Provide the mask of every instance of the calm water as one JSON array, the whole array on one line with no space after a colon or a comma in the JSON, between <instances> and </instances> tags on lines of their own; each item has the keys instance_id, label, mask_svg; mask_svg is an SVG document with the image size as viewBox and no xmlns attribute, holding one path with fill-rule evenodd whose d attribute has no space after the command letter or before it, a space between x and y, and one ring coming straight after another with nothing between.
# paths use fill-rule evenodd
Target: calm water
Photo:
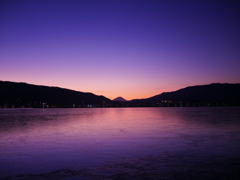
<instances>
[{"instance_id":1,"label":"calm water","mask_svg":"<svg viewBox=\"0 0 240 180\"><path fill-rule=\"evenodd\" d=\"M220 179L239 179L240 159L240 107L209 107L205 108L197 107L193 108L106 108L72 109L0 109L0 178L19 179L121 179L207 179L213 178Z\"/></svg>"}]
</instances>

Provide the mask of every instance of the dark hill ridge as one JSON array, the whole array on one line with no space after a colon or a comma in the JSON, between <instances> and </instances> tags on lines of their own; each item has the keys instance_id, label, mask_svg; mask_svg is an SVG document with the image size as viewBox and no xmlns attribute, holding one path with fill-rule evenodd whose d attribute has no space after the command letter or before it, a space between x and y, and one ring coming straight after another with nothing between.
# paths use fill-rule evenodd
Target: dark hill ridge
<instances>
[{"instance_id":1,"label":"dark hill ridge","mask_svg":"<svg viewBox=\"0 0 240 180\"><path fill-rule=\"evenodd\" d=\"M24 83L19 83L4 81L0 81L0 108L23 107L70 107L92 107L116 107L157 106L218 106L235 105L240 106L240 84L221 84L217 83L208 85L191 86L172 92L167 92L145 99L140 99L128 101L113 101L103 96L98 96L91 93L87 93L56 87L41 86L28 84Z\"/></svg>"},{"instance_id":2,"label":"dark hill ridge","mask_svg":"<svg viewBox=\"0 0 240 180\"><path fill-rule=\"evenodd\" d=\"M111 102L111 100L103 96L98 96L91 93L87 93L56 87L41 86L24 83L19 83L4 81L0 81L0 106L10 107L41 107L44 105L41 103L46 103L50 107L85 107L88 105L92 105L101 107L106 104Z\"/></svg>"},{"instance_id":3,"label":"dark hill ridge","mask_svg":"<svg viewBox=\"0 0 240 180\"><path fill-rule=\"evenodd\" d=\"M126 100L125 99L121 97L118 97L114 99L111 101L116 101L125 102Z\"/></svg>"},{"instance_id":4,"label":"dark hill ridge","mask_svg":"<svg viewBox=\"0 0 240 180\"><path fill-rule=\"evenodd\" d=\"M191 86L172 92L165 92L161 94L145 99L136 99L129 102L132 104L157 104L155 103L178 105L181 103L187 105L202 105L200 106L207 105L240 105L240 85L239 83L235 84L227 84L213 83L215 84L205 85Z\"/></svg>"}]
</instances>

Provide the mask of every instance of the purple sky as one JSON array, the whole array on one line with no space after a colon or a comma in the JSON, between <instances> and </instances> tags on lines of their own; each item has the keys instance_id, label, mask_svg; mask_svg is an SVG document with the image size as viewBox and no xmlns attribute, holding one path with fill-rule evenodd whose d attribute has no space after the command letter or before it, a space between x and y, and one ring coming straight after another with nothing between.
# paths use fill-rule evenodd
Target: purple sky
<instances>
[{"instance_id":1,"label":"purple sky","mask_svg":"<svg viewBox=\"0 0 240 180\"><path fill-rule=\"evenodd\" d=\"M240 3L236 0L215 1L205 0L194 1L190 0L148 0L144 1L136 0L111 0L107 1L101 0L65 0L36 0L24 1L0 0L0 80L8 81L23 82L40 85L55 86L86 92L91 92L98 95L103 95L111 99L121 96L128 100L136 98L147 98L163 92L176 90L187 86L214 83L240 83Z\"/></svg>"}]
</instances>

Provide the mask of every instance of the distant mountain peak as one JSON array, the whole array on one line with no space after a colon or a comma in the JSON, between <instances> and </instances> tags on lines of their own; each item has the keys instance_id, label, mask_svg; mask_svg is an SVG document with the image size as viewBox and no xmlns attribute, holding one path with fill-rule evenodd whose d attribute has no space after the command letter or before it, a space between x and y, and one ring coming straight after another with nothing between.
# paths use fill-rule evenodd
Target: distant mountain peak
<instances>
[{"instance_id":1,"label":"distant mountain peak","mask_svg":"<svg viewBox=\"0 0 240 180\"><path fill-rule=\"evenodd\" d=\"M113 101L123 101L121 102L126 101L125 99L121 97L116 97L118 98L113 99Z\"/></svg>"}]
</instances>

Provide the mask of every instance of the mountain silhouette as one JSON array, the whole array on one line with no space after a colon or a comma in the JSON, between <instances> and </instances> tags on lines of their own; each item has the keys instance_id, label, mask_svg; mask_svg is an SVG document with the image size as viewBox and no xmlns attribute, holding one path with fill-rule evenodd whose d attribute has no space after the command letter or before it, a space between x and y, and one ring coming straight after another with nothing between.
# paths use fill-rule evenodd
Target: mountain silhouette
<instances>
[{"instance_id":1,"label":"mountain silhouette","mask_svg":"<svg viewBox=\"0 0 240 180\"><path fill-rule=\"evenodd\" d=\"M20 83L5 81L0 81L0 106L4 106L7 107L11 106L16 107L41 107L46 104L49 107L87 107L89 104L92 107L101 107L106 105L106 104L111 102L111 100L103 96L100 96L90 93L81 92L62 88L56 87L52 87L35 85L24 83Z\"/></svg>"},{"instance_id":2,"label":"mountain silhouette","mask_svg":"<svg viewBox=\"0 0 240 180\"><path fill-rule=\"evenodd\" d=\"M118 97L112 100L113 101L117 101L124 102L128 100L125 100L125 99L121 97Z\"/></svg>"},{"instance_id":3,"label":"mountain silhouette","mask_svg":"<svg viewBox=\"0 0 240 180\"><path fill-rule=\"evenodd\" d=\"M146 105L157 104L156 103L164 105L165 104L177 105L181 104L193 106L194 105L198 105L202 106L209 105L240 105L240 85L239 83L235 84L226 84L214 83L212 84L206 85L190 86L176 91L170 92L165 92L155 96L145 99L135 99L130 101L129 103L134 104L142 105L142 106Z\"/></svg>"},{"instance_id":4,"label":"mountain silhouette","mask_svg":"<svg viewBox=\"0 0 240 180\"><path fill-rule=\"evenodd\" d=\"M20 83L5 81L0 81L0 108L8 108L15 107L13 108L26 107L38 108L47 107L59 107L63 108L76 107L141 107L149 106L147 107L164 106L229 106L240 106L240 84L223 84L217 83L206 85L191 86L171 92L165 92L155 96L149 98L143 99L135 99L127 102L124 98L120 97L115 98L113 101L103 96L99 96L92 93L81 92L57 87L42 86L29 84L25 83Z\"/></svg>"}]
</instances>

